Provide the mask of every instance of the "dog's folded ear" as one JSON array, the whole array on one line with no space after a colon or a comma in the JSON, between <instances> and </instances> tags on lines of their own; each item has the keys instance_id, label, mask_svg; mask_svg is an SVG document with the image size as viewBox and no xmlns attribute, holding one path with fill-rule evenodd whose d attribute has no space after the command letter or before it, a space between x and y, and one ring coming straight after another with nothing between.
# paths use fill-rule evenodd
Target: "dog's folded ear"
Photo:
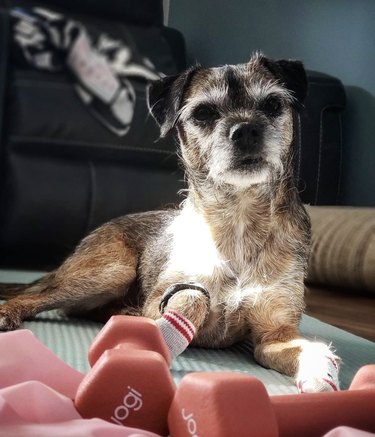
<instances>
[{"instance_id":1,"label":"dog's folded ear","mask_svg":"<svg viewBox=\"0 0 375 437\"><path fill-rule=\"evenodd\" d=\"M281 84L291 92L297 103L301 106L304 104L307 92L308 83L306 73L302 62L295 60L270 60L262 56L261 60L262 64L279 80Z\"/></svg>"},{"instance_id":2,"label":"dog's folded ear","mask_svg":"<svg viewBox=\"0 0 375 437\"><path fill-rule=\"evenodd\" d=\"M152 83L148 88L148 95L147 97L149 109L152 115L160 126L161 137L164 137L176 124L178 120L180 110L185 92L193 76L200 67L199 65L195 65L178 75L164 77L160 80Z\"/></svg>"}]
</instances>

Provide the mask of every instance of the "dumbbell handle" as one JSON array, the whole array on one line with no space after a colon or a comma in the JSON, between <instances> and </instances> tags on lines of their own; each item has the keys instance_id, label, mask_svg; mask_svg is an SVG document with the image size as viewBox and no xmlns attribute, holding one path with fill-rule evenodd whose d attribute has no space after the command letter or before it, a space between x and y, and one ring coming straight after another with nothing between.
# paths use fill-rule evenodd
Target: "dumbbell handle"
<instances>
[{"instance_id":1,"label":"dumbbell handle","mask_svg":"<svg viewBox=\"0 0 375 437\"><path fill-rule=\"evenodd\" d=\"M367 389L363 390L355 390L335 392L313 393L307 393L295 395L289 395L271 396L270 399L276 418L280 437L293 437L297 436L312 437L319 437L335 427L344 425L363 430L375 432L375 389Z\"/></svg>"}]
</instances>

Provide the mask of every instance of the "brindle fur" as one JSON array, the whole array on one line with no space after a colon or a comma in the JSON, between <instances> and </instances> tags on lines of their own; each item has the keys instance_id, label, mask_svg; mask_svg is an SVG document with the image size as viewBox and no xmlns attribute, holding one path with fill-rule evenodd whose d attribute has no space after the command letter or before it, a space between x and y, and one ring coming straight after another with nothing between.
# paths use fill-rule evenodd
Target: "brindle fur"
<instances>
[{"instance_id":1,"label":"brindle fur","mask_svg":"<svg viewBox=\"0 0 375 437\"><path fill-rule=\"evenodd\" d=\"M289 375L295 375L298 367L298 356L308 342L300 337L298 327L304 307L304 279L310 244L310 228L309 219L294 186L292 168L293 110L302 105L306 92L306 77L301 63L294 61L272 61L257 54L246 64L209 69L194 67L178 76L166 78L152 86L149 92L149 103L151 112L161 127L162 136L176 127L180 141L182 161L186 170L188 188L186 200L176 209L128 215L106 223L84 239L69 258L56 270L35 283L24 287L3 286L1 294L10 299L0 307L0 330L17 329L23 321L44 310L62 308L69 314L107 318L112 314L138 314L158 320L160 299L166 288L176 283L191 281L200 283L209 291L210 300L197 290L183 290L168 301L167 308L176 309L191 320L198 329L192 344L207 347L224 347L249 337L253 341L255 357L261 364ZM255 149L241 152L235 149L233 132L240 123L253 123L256 128ZM211 105L217 112L215 120L197 121L193 113L200 104ZM263 108L271 94L282 103L277 115L266 113ZM261 167L251 160L247 167L238 165L244 154L261 158Z\"/></svg>"}]
</instances>

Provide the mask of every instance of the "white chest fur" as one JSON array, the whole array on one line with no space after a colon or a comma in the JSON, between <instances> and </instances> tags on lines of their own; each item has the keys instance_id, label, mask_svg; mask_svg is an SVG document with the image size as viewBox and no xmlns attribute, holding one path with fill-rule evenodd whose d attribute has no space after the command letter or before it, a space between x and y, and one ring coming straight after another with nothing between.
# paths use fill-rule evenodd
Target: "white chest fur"
<instances>
[{"instance_id":1,"label":"white chest fur","mask_svg":"<svg viewBox=\"0 0 375 437\"><path fill-rule=\"evenodd\" d=\"M228 274L232 274L227 266L229 261L222 258L218 251L209 226L202 216L198 214L190 204L186 203L180 214L172 223L167 231L172 241L172 248L169 259L167 268L168 274L181 272L193 280L199 277L205 277L209 278L215 275L216 270L228 270Z\"/></svg>"},{"instance_id":2,"label":"white chest fur","mask_svg":"<svg viewBox=\"0 0 375 437\"><path fill-rule=\"evenodd\" d=\"M234 311L238 310L243 301L256 300L263 288L258 284L253 282L249 274L249 268L245 264L240 246L243 244L240 240L242 236L242 228L239 228L237 243L238 250L236 254L240 260L224 258L218 249L209 225L201 215L197 213L191 205L187 203L180 214L169 227L168 232L173 242L166 272L168 276L181 275L188 280L200 282L208 286L211 297L211 307L212 311L223 305Z\"/></svg>"}]
</instances>

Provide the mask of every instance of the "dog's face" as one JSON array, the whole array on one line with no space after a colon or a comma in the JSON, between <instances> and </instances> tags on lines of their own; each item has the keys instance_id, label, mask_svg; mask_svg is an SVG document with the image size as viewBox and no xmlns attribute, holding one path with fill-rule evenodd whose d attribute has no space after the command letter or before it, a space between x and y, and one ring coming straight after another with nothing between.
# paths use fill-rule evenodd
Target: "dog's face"
<instances>
[{"instance_id":1,"label":"dog's face","mask_svg":"<svg viewBox=\"0 0 375 437\"><path fill-rule=\"evenodd\" d=\"M264 183L276 175L282 173L288 156L293 134L292 107L303 104L306 92L306 76L302 64L296 61L271 61L264 57L257 55L245 64L208 69L194 67L178 76L166 78L152 85L149 91L149 104L151 112L161 127L162 136L176 126L179 134L182 155L188 170L193 170L194 176L205 180L209 179L216 185L224 184L238 188L246 188L253 185Z\"/></svg>"}]
</instances>

